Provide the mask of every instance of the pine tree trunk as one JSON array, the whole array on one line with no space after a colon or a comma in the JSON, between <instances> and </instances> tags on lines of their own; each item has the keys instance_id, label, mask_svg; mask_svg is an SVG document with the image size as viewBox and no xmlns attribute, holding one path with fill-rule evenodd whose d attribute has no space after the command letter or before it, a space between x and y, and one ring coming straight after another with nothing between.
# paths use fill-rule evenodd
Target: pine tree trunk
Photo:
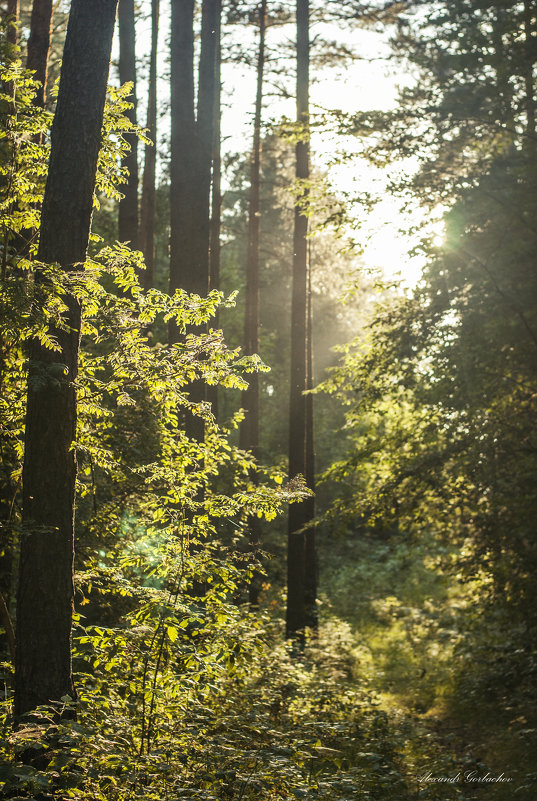
<instances>
[{"instance_id":1,"label":"pine tree trunk","mask_svg":"<svg viewBox=\"0 0 537 801\"><path fill-rule=\"evenodd\" d=\"M259 44L257 64L257 80L254 119L253 144L250 165L250 183L246 277L246 297L244 335L243 345L245 354L252 355L259 352L259 269L261 136L261 126L265 56L266 10L266 0L262 0L259 9ZM240 447L257 457L259 445L259 373L251 373L248 378L248 388L242 393L242 405L247 414L240 427ZM259 547L260 533L260 522L257 516L249 516L248 523L251 550L255 553ZM249 590L249 600L253 606L257 605L259 596L259 583L254 575ZM257 480L255 471L251 479Z\"/></svg>"},{"instance_id":2,"label":"pine tree trunk","mask_svg":"<svg viewBox=\"0 0 537 801\"><path fill-rule=\"evenodd\" d=\"M71 632L73 601L74 505L76 462L73 446L76 434L76 397L74 384L77 374L81 311L78 301L70 296L64 319L70 330L55 331L62 353L50 352L34 341L30 355L23 477L23 531L21 542L17 607L17 653L15 687L15 718L42 704L57 703L65 696L75 697L71 667ZM79 269L85 258L89 235L93 197L117 0L73 0L67 29L58 99L51 135L51 155L43 204L38 260L48 263L58 262L64 270Z\"/></svg>"},{"instance_id":3,"label":"pine tree trunk","mask_svg":"<svg viewBox=\"0 0 537 801\"><path fill-rule=\"evenodd\" d=\"M209 257L209 290L220 289L221 246L220 242L221 232L221 215L222 199L221 176L221 44L220 40L221 30L220 14L218 21L215 73L214 118L212 164L211 207ZM218 422L218 385L207 387L207 399L210 403L213 416ZM219 313L217 308L214 324L215 328L219 328Z\"/></svg>"},{"instance_id":4,"label":"pine tree trunk","mask_svg":"<svg viewBox=\"0 0 537 801\"><path fill-rule=\"evenodd\" d=\"M199 153L200 159L198 171L197 189L199 194L198 253L198 259L201 271L206 274L206 294L209 288L210 217L211 180L214 145L215 119L215 103L217 92L217 56L219 47L221 0L203 0L198 89L197 120L197 131L199 142Z\"/></svg>"},{"instance_id":5,"label":"pine tree trunk","mask_svg":"<svg viewBox=\"0 0 537 801\"><path fill-rule=\"evenodd\" d=\"M307 454L306 397L304 393L307 388L307 356L308 218L307 214L309 167L309 0L297 0L297 122L302 127L301 136L296 146L296 178L299 185L299 194L295 208L291 327L290 425L289 450L289 475L291 479L298 474L306 475ZM307 620L306 611L306 540L304 529L309 520L309 503L303 502L290 505L288 524L288 566L286 631L288 637L302 639Z\"/></svg>"},{"instance_id":6,"label":"pine tree trunk","mask_svg":"<svg viewBox=\"0 0 537 801\"><path fill-rule=\"evenodd\" d=\"M200 273L200 265L196 264L193 244L196 215L194 205L193 189L196 179L196 164L198 160L194 100L194 43L193 32L194 0L171 0L171 44L170 48L171 86L170 215L170 293L179 288L205 296L207 284ZM170 322L169 335L170 344L177 342L178 333L174 324Z\"/></svg>"},{"instance_id":7,"label":"pine tree trunk","mask_svg":"<svg viewBox=\"0 0 537 801\"><path fill-rule=\"evenodd\" d=\"M19 0L7 0L7 9L5 14L5 18L14 22L18 22L20 17ZM18 36L18 30L15 24L10 24L7 31L6 37L8 42L13 45L17 44Z\"/></svg>"},{"instance_id":8,"label":"pine tree trunk","mask_svg":"<svg viewBox=\"0 0 537 801\"><path fill-rule=\"evenodd\" d=\"M219 23L218 28L218 38L216 55L215 72L214 116L213 139L212 166L211 207L210 238L209 289L220 289L220 254L221 218L222 195L221 180L221 60L220 27Z\"/></svg>"},{"instance_id":9,"label":"pine tree trunk","mask_svg":"<svg viewBox=\"0 0 537 801\"><path fill-rule=\"evenodd\" d=\"M170 294L179 289L205 297L208 290L208 226L206 230L205 247L200 247L200 232L204 230L203 211L198 183L200 179L200 144L196 122L194 98L194 0L172 0L171 12L171 131L170 192ZM204 439L204 422L194 414L186 414L184 426L188 436L199 441ZM205 385L200 381L195 381L188 387L190 399L195 403L205 400ZM169 323L169 343L174 345L179 339L179 333L174 322Z\"/></svg>"},{"instance_id":10,"label":"pine tree trunk","mask_svg":"<svg viewBox=\"0 0 537 801\"><path fill-rule=\"evenodd\" d=\"M313 522L315 517L315 497L311 496L304 502L305 508L305 517L310 523L305 532L305 615L306 625L313 630L318 629L317 598L317 571L316 528ZM314 385L313 370L313 327L311 246L309 247L306 322L306 371L307 375L306 382L307 390L312 390ZM314 412L314 399L311 393L306 395L306 454L305 477L308 488L314 492L315 488Z\"/></svg>"},{"instance_id":11,"label":"pine tree trunk","mask_svg":"<svg viewBox=\"0 0 537 801\"><path fill-rule=\"evenodd\" d=\"M34 76L40 83L34 103L42 108L45 104L48 67L48 59L50 46L53 12L53 5L52 0L34 0L32 8L30 34L27 49L27 69L34 71Z\"/></svg>"},{"instance_id":12,"label":"pine tree trunk","mask_svg":"<svg viewBox=\"0 0 537 801\"><path fill-rule=\"evenodd\" d=\"M141 209L140 244L145 259L146 269L143 278L143 284L146 289L151 288L154 284L155 236L155 224L156 202L155 187L156 165L157 135L157 56L159 21L159 0L152 0L152 29L148 97L147 123L148 135L154 145L145 147L145 158L142 190Z\"/></svg>"},{"instance_id":13,"label":"pine tree trunk","mask_svg":"<svg viewBox=\"0 0 537 801\"><path fill-rule=\"evenodd\" d=\"M247 259L246 272L246 285L244 338L243 343L244 351L248 356L259 352L259 252L260 230L260 178L261 156L261 124L265 54L266 8L266 0L262 0L259 11L259 47L257 65L257 83L254 118L254 127L253 144L250 163L250 180ZM249 386L242 394L242 405L247 413L240 430L240 447L256 454L259 440L259 386L258 373L252 373L248 380Z\"/></svg>"},{"instance_id":14,"label":"pine tree trunk","mask_svg":"<svg viewBox=\"0 0 537 801\"><path fill-rule=\"evenodd\" d=\"M119 205L118 232L119 241L130 243L131 248L136 249L138 245L138 140L136 134L126 134L125 138L130 146L130 151L123 157L122 166L128 170L128 176L127 183L122 186L124 196ZM134 106L125 113L131 122L136 123L137 118L136 109L136 77L134 0L119 0L118 11L119 33L119 77L121 85L127 82L133 83L132 96L128 99Z\"/></svg>"},{"instance_id":15,"label":"pine tree trunk","mask_svg":"<svg viewBox=\"0 0 537 801\"><path fill-rule=\"evenodd\" d=\"M209 230L211 169L213 148L217 39L220 16L220 0L204 0L202 7L202 22L199 69L197 121L194 105L193 26L194 6L192 0L172 0L171 65L171 180L170 293L179 288L205 297L209 289ZM185 428L189 436L199 440L203 439L203 422L192 414L187 419ZM196 403L205 399L205 384L196 380L189 388L190 399ZM169 328L169 343L176 342L179 336L172 322Z\"/></svg>"}]
</instances>

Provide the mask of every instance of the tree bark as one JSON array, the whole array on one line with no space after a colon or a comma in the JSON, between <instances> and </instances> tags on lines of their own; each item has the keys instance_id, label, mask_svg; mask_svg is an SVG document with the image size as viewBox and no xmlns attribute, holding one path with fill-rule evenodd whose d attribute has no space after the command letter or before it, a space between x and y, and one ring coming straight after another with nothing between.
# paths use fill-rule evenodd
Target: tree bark
<instances>
[{"instance_id":1,"label":"tree bark","mask_svg":"<svg viewBox=\"0 0 537 801\"><path fill-rule=\"evenodd\" d=\"M171 160L170 177L171 191L170 212L170 293L181 287L188 293L206 296L209 289L209 229L211 170L213 148L217 39L220 16L220 0L204 0L202 7L202 22L198 87L197 120L194 104L193 0L172 0L171 65ZM188 415L185 427L189 436L202 441L204 434L203 421L193 415ZM203 381L194 381L189 388L190 399L196 403L205 400L206 394ZM178 340L178 333L172 320L169 327L169 340L171 345Z\"/></svg>"},{"instance_id":2,"label":"tree bark","mask_svg":"<svg viewBox=\"0 0 537 801\"><path fill-rule=\"evenodd\" d=\"M155 187L156 165L157 135L157 54L159 23L159 0L152 0L152 28L148 96L147 124L148 134L154 145L145 147L145 158L142 189L141 209L140 244L145 259L146 269L143 279L145 289L151 288L154 284L155 234L155 218L156 202Z\"/></svg>"},{"instance_id":3,"label":"tree bark","mask_svg":"<svg viewBox=\"0 0 537 801\"><path fill-rule=\"evenodd\" d=\"M62 352L50 352L34 341L30 356L23 476L23 531L21 539L17 609L17 652L15 686L15 714L17 718L43 704L58 704L64 696L75 697L71 666L71 634L73 599L74 509L76 462L73 446L76 434L76 396L74 383L77 376L81 313L79 302L70 295L65 320L68 330L54 331ZM95 181L117 0L73 0L67 29L57 106L51 133L51 155L43 204L38 260L48 263L58 263L67 272L80 268L85 260L89 234ZM41 280L36 289L46 292L46 286Z\"/></svg>"},{"instance_id":4,"label":"tree bark","mask_svg":"<svg viewBox=\"0 0 537 801\"><path fill-rule=\"evenodd\" d=\"M209 219L211 166L213 145L216 48L216 35L220 10L220 0L204 0L202 11L202 25L198 91L198 109L197 122L194 104L193 29L194 0L172 0L171 69L171 205L170 268L170 291L180 288L204 297L207 293L209 285Z\"/></svg>"},{"instance_id":5,"label":"tree bark","mask_svg":"<svg viewBox=\"0 0 537 801\"><path fill-rule=\"evenodd\" d=\"M126 168L128 172L127 183L123 185L123 197L119 204L118 235L120 242L130 242L131 248L136 249L138 245L138 140L136 134L126 134L125 139L130 146L130 151L126 153L122 161L122 167ZM118 11L119 33L119 79L121 84L128 82L132 83L133 87L130 99L134 106L125 113L129 120L135 124L137 120L135 39L135 23L134 0L119 0Z\"/></svg>"},{"instance_id":6,"label":"tree bark","mask_svg":"<svg viewBox=\"0 0 537 801\"><path fill-rule=\"evenodd\" d=\"M7 0L7 8L5 18L12 21L12 23L18 23L20 17L19 0ZM18 35L18 27L14 24L10 24L7 30L6 37L8 42L13 45L17 45Z\"/></svg>"},{"instance_id":7,"label":"tree bark","mask_svg":"<svg viewBox=\"0 0 537 801\"><path fill-rule=\"evenodd\" d=\"M220 289L221 246L220 242L221 232L221 215L222 199L221 176L221 44L220 40L221 28L220 14L218 20L216 59L215 64L214 122L213 133L212 172L211 195L211 212L209 242L209 290ZM207 386L207 399L210 403L213 416L218 422L218 386ZM219 312L217 308L214 323L215 327L219 327Z\"/></svg>"},{"instance_id":8,"label":"tree bark","mask_svg":"<svg viewBox=\"0 0 537 801\"><path fill-rule=\"evenodd\" d=\"M266 0L261 0L259 8L259 43L257 65L257 79L254 118L253 143L250 164L250 182L246 279L245 317L243 347L246 354L250 356L259 352L259 255L260 233L260 181L261 159L261 127L265 54L266 12ZM240 427L240 447L251 452L257 458L259 447L259 373L251 373L248 379L248 388L242 393L242 405L247 414ZM260 534L260 522L257 516L250 516L248 520L250 547L254 555L259 546ZM257 605L259 596L259 583L254 575L249 590L249 599L252 606ZM254 470L251 478L256 482L257 475Z\"/></svg>"},{"instance_id":9,"label":"tree bark","mask_svg":"<svg viewBox=\"0 0 537 801\"><path fill-rule=\"evenodd\" d=\"M214 120L213 136L211 206L209 284L210 289L220 289L220 247L222 192L221 183L221 57L220 34L220 19L218 25L218 36L215 69Z\"/></svg>"},{"instance_id":10,"label":"tree bark","mask_svg":"<svg viewBox=\"0 0 537 801\"><path fill-rule=\"evenodd\" d=\"M250 183L248 229L248 243L246 273L246 286L244 335L243 344L245 353L250 356L259 352L259 253L260 231L260 178L261 156L261 124L265 54L266 0L262 0L259 9L259 46L257 64L257 81L255 105L253 144L250 163ZM242 394L242 405L247 413L240 430L240 447L246 450L251 450L256 456L259 439L259 373L252 373L249 378L249 386Z\"/></svg>"},{"instance_id":11,"label":"tree bark","mask_svg":"<svg viewBox=\"0 0 537 801\"><path fill-rule=\"evenodd\" d=\"M194 98L194 0L171 0L171 117L170 204L170 271L169 282L170 294L179 289L205 297L208 290L208 239L205 239L205 247L200 247L200 233L203 229L203 209L200 205L199 179L200 147L197 128ZM184 426L189 437L202 442L204 435L204 425L202 419L192 414L186 414ZM194 381L189 387L189 397L197 404L205 399L205 385L200 381ZM180 336L174 321L169 322L169 345L178 342Z\"/></svg>"},{"instance_id":12,"label":"tree bark","mask_svg":"<svg viewBox=\"0 0 537 801\"><path fill-rule=\"evenodd\" d=\"M307 477L307 421L305 392L307 388L307 328L308 256L308 222L307 209L309 192L307 184L309 174L309 0L297 0L297 123L301 127L300 138L296 146L296 176L298 187L298 196L295 208L291 327L290 425L289 448L289 478L301 474ZM304 502L290 505L288 524L288 563L286 632L288 637L302 640L307 623L306 606L306 543L305 528L310 520L311 504Z\"/></svg>"},{"instance_id":13,"label":"tree bark","mask_svg":"<svg viewBox=\"0 0 537 801\"><path fill-rule=\"evenodd\" d=\"M53 5L52 0L34 0L32 8L30 33L27 50L27 69L33 71L35 79L41 83L36 95L35 104L41 107L45 107L48 66L53 14Z\"/></svg>"},{"instance_id":14,"label":"tree bark","mask_svg":"<svg viewBox=\"0 0 537 801\"><path fill-rule=\"evenodd\" d=\"M194 41L193 32L194 0L171 0L171 44L170 48L171 64L171 98L170 201L170 294L179 288L202 295L206 293L206 283L195 260L195 251L193 245L193 234L196 222L196 211L193 200L193 189L196 179L196 164L198 160L194 99ZM170 322L169 333L170 345L177 341L178 335L175 325Z\"/></svg>"},{"instance_id":15,"label":"tree bark","mask_svg":"<svg viewBox=\"0 0 537 801\"><path fill-rule=\"evenodd\" d=\"M198 234L198 248L200 269L204 275L203 279L206 284L206 293L209 288L210 216L211 178L214 147L214 134L216 126L215 115L215 103L217 92L217 56L219 49L220 19L221 13L221 0L203 0L202 9L201 39L199 69L197 115L197 133L199 141L199 168L197 185L200 215Z\"/></svg>"},{"instance_id":16,"label":"tree bark","mask_svg":"<svg viewBox=\"0 0 537 801\"><path fill-rule=\"evenodd\" d=\"M314 399L311 391L314 385L313 370L313 320L311 243L308 252L308 277L306 315L306 387L309 392L306 396L306 455L305 476L307 487L315 493L314 405ZM315 496L313 495L304 501L305 509L305 518L310 522L305 531L305 618L306 626L313 630L317 630L318 626L317 602L317 576L318 572L316 543L315 510Z\"/></svg>"}]
</instances>

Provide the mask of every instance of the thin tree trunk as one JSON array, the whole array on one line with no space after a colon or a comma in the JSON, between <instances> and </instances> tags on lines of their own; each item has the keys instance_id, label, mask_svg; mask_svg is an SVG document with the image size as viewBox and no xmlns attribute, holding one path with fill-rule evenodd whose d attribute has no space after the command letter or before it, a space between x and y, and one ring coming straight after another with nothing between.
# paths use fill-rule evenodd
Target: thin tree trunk
<instances>
[{"instance_id":1,"label":"thin tree trunk","mask_svg":"<svg viewBox=\"0 0 537 801\"><path fill-rule=\"evenodd\" d=\"M220 33L220 26L219 24L215 71L214 122L213 138L211 204L209 286L210 290L220 288L220 255L221 217L222 196L221 181L221 48L219 39Z\"/></svg>"},{"instance_id":2,"label":"thin tree trunk","mask_svg":"<svg viewBox=\"0 0 537 801\"><path fill-rule=\"evenodd\" d=\"M149 289L154 285L155 235L155 222L156 202L155 187L156 165L157 135L157 56L159 21L159 0L152 0L152 29L148 95L147 128L149 137L154 144L150 146L146 145L141 204L140 244L145 259L146 269L143 279L144 288Z\"/></svg>"},{"instance_id":3,"label":"thin tree trunk","mask_svg":"<svg viewBox=\"0 0 537 801\"><path fill-rule=\"evenodd\" d=\"M311 241L308 250L308 271L306 335L306 385L309 392L306 396L306 455L305 476L307 485L310 490L315 491L315 460L314 437L314 399L311 391L314 385L313 370L313 322ZM306 625L315 631L318 627L317 598L317 572L316 528L314 523L315 515L315 498L312 494L304 503L305 507L305 517L310 523L305 532L305 615Z\"/></svg>"},{"instance_id":4,"label":"thin tree trunk","mask_svg":"<svg viewBox=\"0 0 537 801\"><path fill-rule=\"evenodd\" d=\"M215 101L217 93L217 59L220 28L221 0L203 0L202 7L201 39L199 69L197 115L197 132L199 143L199 160L197 184L199 212L197 235L197 243L199 269L203 274L203 280L206 285L205 294L209 288L210 214L212 160L214 148L215 116Z\"/></svg>"},{"instance_id":5,"label":"thin tree trunk","mask_svg":"<svg viewBox=\"0 0 537 801\"><path fill-rule=\"evenodd\" d=\"M5 18L13 23L18 23L20 17L19 4L19 0L7 0L7 8ZM10 24L7 30L6 37L8 42L13 45L17 45L18 35L18 27L14 24Z\"/></svg>"},{"instance_id":6,"label":"thin tree trunk","mask_svg":"<svg viewBox=\"0 0 537 801\"><path fill-rule=\"evenodd\" d=\"M197 145L194 100L194 75L193 71L194 45L193 30L194 0L171 0L171 98L170 203L170 279L169 286L171 294L178 288L204 295L206 291L206 285L195 262L195 255L192 242L195 222L195 212L193 200L193 189L196 178ZM172 321L169 327L170 344L177 342L178 333Z\"/></svg>"},{"instance_id":7,"label":"thin tree trunk","mask_svg":"<svg viewBox=\"0 0 537 801\"><path fill-rule=\"evenodd\" d=\"M62 353L49 351L34 341L30 355L23 477L23 531L21 542L17 607L17 652L15 686L15 718L43 704L60 703L63 696L75 697L71 666L71 633L73 602L74 506L76 462L73 446L76 434L76 397L74 384L77 375L81 317L80 303L71 295L64 318L69 330L54 331ZM58 263L68 272L84 263L88 243L95 181L117 0L73 0L67 29L58 99L51 135L51 155L43 205L38 260L48 263Z\"/></svg>"},{"instance_id":8,"label":"thin tree trunk","mask_svg":"<svg viewBox=\"0 0 537 801\"><path fill-rule=\"evenodd\" d=\"M295 210L291 326L290 426L289 449L289 475L291 479L298 474L306 475L307 432L306 425L307 356L306 349L307 336L308 218L307 214L309 167L309 0L297 0L297 123L302 128L300 138L296 146L296 178L300 189ZM288 637L303 639L303 633L307 623L305 598L306 590L306 540L304 529L309 520L308 503L290 504L288 524L288 569L286 631Z\"/></svg>"},{"instance_id":9,"label":"thin tree trunk","mask_svg":"<svg viewBox=\"0 0 537 801\"><path fill-rule=\"evenodd\" d=\"M222 199L221 176L221 44L220 40L221 28L221 21L219 17L218 22L216 59L215 68L214 121L213 140L211 202L209 272L209 290L220 289L221 246L220 242L221 232L221 215ZM213 416L218 422L218 385L207 387L207 398L210 403ZM219 327L219 312L217 308L214 323L215 327Z\"/></svg>"},{"instance_id":10,"label":"thin tree trunk","mask_svg":"<svg viewBox=\"0 0 537 801\"><path fill-rule=\"evenodd\" d=\"M123 157L122 166L128 170L127 183L123 185L122 189L124 196L119 204L118 235L120 241L130 243L131 248L136 249L138 245L138 142L136 134L126 134L125 138L130 146L130 151ZM132 95L129 99L133 106L125 114L133 124L137 119L136 108L136 77L134 0L119 0L118 11L119 33L119 77L121 85L127 82L133 83Z\"/></svg>"},{"instance_id":11,"label":"thin tree trunk","mask_svg":"<svg viewBox=\"0 0 537 801\"><path fill-rule=\"evenodd\" d=\"M53 0L34 0L32 8L30 34L27 49L27 69L33 71L35 79L41 83L36 95L35 104L41 107L45 107L48 66L53 14Z\"/></svg>"},{"instance_id":12,"label":"thin tree trunk","mask_svg":"<svg viewBox=\"0 0 537 801\"><path fill-rule=\"evenodd\" d=\"M255 106L253 144L250 163L250 180L247 263L246 268L246 299L244 334L244 351L248 356L259 352L259 253L260 231L260 178L261 156L261 124L265 54L266 8L266 0L262 0L259 9L259 45L257 65L257 84ZM259 386L258 373L252 373L249 378L249 386L242 394L242 405L247 413L240 430L240 447L256 454L259 440Z\"/></svg>"},{"instance_id":13,"label":"thin tree trunk","mask_svg":"<svg viewBox=\"0 0 537 801\"><path fill-rule=\"evenodd\" d=\"M257 81L255 105L253 142L250 165L250 182L247 261L246 270L246 299L244 334L244 351L248 356L259 352L259 255L260 233L260 180L261 158L261 127L265 54L266 14L266 0L262 0L259 7L259 44L257 64ZM242 405L247 414L240 427L240 448L250 451L257 457L259 446L259 373L251 373L248 379L248 388L242 393ZM260 522L257 516L249 516L248 523L251 550L255 553L259 547L260 533ZM249 600L252 605L257 605L259 594L259 583L254 575L249 590ZM257 475L254 471L251 479L256 480Z\"/></svg>"}]
</instances>

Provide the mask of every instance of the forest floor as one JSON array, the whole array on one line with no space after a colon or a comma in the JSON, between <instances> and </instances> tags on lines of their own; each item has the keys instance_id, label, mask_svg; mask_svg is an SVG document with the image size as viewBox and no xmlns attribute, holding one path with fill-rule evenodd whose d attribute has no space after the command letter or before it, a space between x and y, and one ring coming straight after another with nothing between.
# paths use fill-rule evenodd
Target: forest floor
<instances>
[{"instance_id":1,"label":"forest floor","mask_svg":"<svg viewBox=\"0 0 537 801\"><path fill-rule=\"evenodd\" d=\"M328 589L321 637L328 652L338 655L340 673L362 698L365 705L385 715L385 750L391 742L402 784L385 787L386 793L373 794L371 798L434 799L441 801L473 799L534 801L537 793L533 775L535 755L523 737L518 736L519 719L508 725L493 700L478 692L472 675L461 674L462 613L467 607L467 590L451 580L422 546L399 543L396 548L381 540L338 542L336 555L325 554L321 560L324 565L323 585Z\"/></svg>"}]
</instances>

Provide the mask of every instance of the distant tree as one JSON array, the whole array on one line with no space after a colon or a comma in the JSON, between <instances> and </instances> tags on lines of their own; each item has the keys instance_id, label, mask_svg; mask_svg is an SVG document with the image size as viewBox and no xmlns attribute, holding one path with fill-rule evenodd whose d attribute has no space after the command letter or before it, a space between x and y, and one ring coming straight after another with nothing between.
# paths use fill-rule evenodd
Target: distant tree
<instances>
[{"instance_id":1,"label":"distant tree","mask_svg":"<svg viewBox=\"0 0 537 801\"><path fill-rule=\"evenodd\" d=\"M53 0L34 0L32 8L30 33L27 48L27 68L33 71L36 79L40 84L35 100L36 104L44 107L46 98L46 92L48 69L48 62L53 14Z\"/></svg>"},{"instance_id":2,"label":"distant tree","mask_svg":"<svg viewBox=\"0 0 537 801\"><path fill-rule=\"evenodd\" d=\"M265 64L265 39L267 20L267 0L262 0L259 6L259 41L257 67L257 80L254 119L254 128L250 167L250 188L248 214L248 242L246 272L246 288L244 334L243 348L247 355L257 354L259 350L259 310L260 226L261 134L264 68ZM240 447L251 452L258 458L259 440L259 374L255 372L248 377L248 388L243 391L242 404L246 413L240 429ZM257 549L260 535L260 522L258 518L251 516L248 522L252 549ZM251 582L250 599L253 604L257 603L258 589L256 580Z\"/></svg>"},{"instance_id":3,"label":"distant tree","mask_svg":"<svg viewBox=\"0 0 537 801\"><path fill-rule=\"evenodd\" d=\"M173 0L171 23L171 141L170 192L171 231L170 240L170 291L181 288L202 296L207 294L209 283L209 221L211 170L213 143L217 51L216 40L220 10L219 0L204 0L202 7L202 24L199 69L197 115L194 98L194 2ZM175 335L172 331L171 338L175 342Z\"/></svg>"},{"instance_id":4,"label":"distant tree","mask_svg":"<svg viewBox=\"0 0 537 801\"><path fill-rule=\"evenodd\" d=\"M17 718L43 704L58 703L66 696L75 697L71 666L71 633L73 602L74 504L76 460L73 448L76 436L76 383L81 320L80 302L72 295L67 295L64 326L54 332L61 350L59 354L34 340L30 354L23 476L23 532L21 540L17 605L17 652L15 686L15 714ZM66 37L57 106L52 129L50 163L43 204L38 259L49 264L57 263L68 273L79 269L85 260L89 236L97 162L101 141L101 133L117 0L73 0ZM37 292L47 292L47 282L38 279Z\"/></svg>"},{"instance_id":5,"label":"distant tree","mask_svg":"<svg viewBox=\"0 0 537 801\"><path fill-rule=\"evenodd\" d=\"M216 99L221 7L220 0L204 0L202 7L201 37L198 76L197 109L194 97L194 2L173 0L171 11L171 128L170 173L170 292L180 289L205 297L209 290L210 217L211 178L214 141ZM203 438L203 422L192 414L185 423L189 434L199 440ZM201 402L206 398L206 386L195 380L189 388L192 401ZM178 333L172 320L169 327L170 345L178 341Z\"/></svg>"},{"instance_id":6,"label":"distant tree","mask_svg":"<svg viewBox=\"0 0 537 801\"><path fill-rule=\"evenodd\" d=\"M290 431L289 436L289 473L290 479L299 474L312 476L313 445L308 446L308 433L312 434L312 424L307 420L312 411L305 394L310 384L308 373L308 342L310 338L310 319L308 299L309 277L308 214L310 169L309 150L309 0L297 0L297 117L298 139L296 146L296 166L297 196L295 210L293 248L293 271L291 325ZM288 528L288 565L286 630L289 637L302 636L306 626L315 626L314 604L316 599L311 597L314 585L307 573L315 567L313 532L309 536L308 546L309 556L306 560L306 530L313 520L314 510L310 501L290 505Z\"/></svg>"},{"instance_id":7,"label":"distant tree","mask_svg":"<svg viewBox=\"0 0 537 801\"><path fill-rule=\"evenodd\" d=\"M7 41L11 44L15 45L17 43L18 35L17 23L19 22L20 4L19 0L7 0L7 8L5 14L6 21L10 22L7 32Z\"/></svg>"},{"instance_id":8,"label":"distant tree","mask_svg":"<svg viewBox=\"0 0 537 801\"><path fill-rule=\"evenodd\" d=\"M123 242L129 242L132 248L137 249L138 242L138 141L135 133L126 133L125 138L131 148L123 157L122 166L128 173L126 183L123 188L124 196L119 204L118 231L118 239ZM134 0L119 0L118 9L119 35L119 75L120 83L132 83L132 94L130 101L134 106L125 113L130 121L135 124L137 120L137 115L135 35L135 15Z\"/></svg>"},{"instance_id":9,"label":"distant tree","mask_svg":"<svg viewBox=\"0 0 537 801\"><path fill-rule=\"evenodd\" d=\"M140 246L143 253L146 266L143 282L146 289L152 288L154 281L156 194L155 187L157 136L157 57L159 22L159 0L152 0L152 27L148 95L147 122L147 133L153 144L145 146L145 158L142 189L140 231Z\"/></svg>"}]
</instances>

